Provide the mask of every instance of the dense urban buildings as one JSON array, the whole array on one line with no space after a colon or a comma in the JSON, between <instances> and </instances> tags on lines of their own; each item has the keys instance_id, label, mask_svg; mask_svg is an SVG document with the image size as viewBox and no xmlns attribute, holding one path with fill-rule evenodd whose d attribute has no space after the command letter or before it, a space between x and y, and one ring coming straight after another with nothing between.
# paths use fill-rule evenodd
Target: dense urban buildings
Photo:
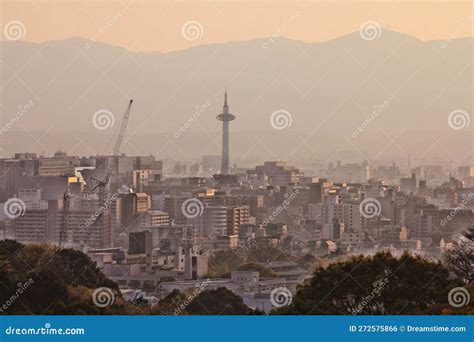
<instances>
[{"instance_id":1,"label":"dense urban buildings","mask_svg":"<svg viewBox=\"0 0 474 342\"><path fill-rule=\"evenodd\" d=\"M435 259L453 248L454 239L474 224L474 166L460 166L455 170L436 165L422 165L402 169L396 164L375 166L366 161L359 163L330 162L316 174L308 174L286 161L270 160L250 168L230 167L229 122L236 118L230 112L225 92L223 112L216 117L222 122L222 156L206 155L197 163L178 162L167 167L171 174L164 173L164 163L153 156L129 156L118 153L120 134L113 155L99 155L86 157L70 156L60 150L50 157L27 153L15 153L13 157L0 159L0 198L4 209L0 216L0 239L15 239L22 243L45 243L79 250L89 255L106 276L121 287L124 298L147 298L147 304L152 305L175 290L191 292L204 286L209 290L225 287L240 297L249 307L268 312L276 305L270 298L272 291L282 289L294 294L299 286L307 283L311 276L311 263L320 258L342 258L360 254L372 255L380 251L388 251L395 255L407 252ZM130 113L131 101L126 113Z\"/></svg>"},{"instance_id":2,"label":"dense urban buildings","mask_svg":"<svg viewBox=\"0 0 474 342\"><path fill-rule=\"evenodd\" d=\"M460 166L454 171L431 165L402 170L396 165L374 168L369 163L347 164L337 161L317 175L308 175L284 161L267 161L251 169L227 170L234 177L233 182L224 182L218 177L189 175L180 177L164 175L163 163L152 156L69 156L60 150L51 157L39 156L33 153L20 153L0 160L0 196L4 209L1 213L0 237L26 243L47 243L80 250L88 254L107 276L125 289L148 290L148 294L161 299L174 289L183 290L197 286L214 272L212 264L217 253L244 253L253 248L262 249L271 248L296 258L310 255L314 257L347 256L385 251L398 255L405 251L431 258L439 258L443 252L452 248L453 239L471 226L474 218L474 166ZM272 259L265 264L272 276L253 270L234 270L228 274L219 273L205 284L210 288L226 287L243 298L246 304L268 312L272 307L269 297L272 290L283 286L293 292L308 279L310 271L297 262ZM217 159L207 155L202 161L201 169L215 170ZM224 172L227 166L227 151L223 151Z\"/></svg>"},{"instance_id":3,"label":"dense urban buildings","mask_svg":"<svg viewBox=\"0 0 474 342\"><path fill-rule=\"evenodd\" d=\"M153 156L129 156L118 153L123 136L123 124L112 155L75 156L59 151L50 157L27 153L15 153L13 157L0 159L0 198L4 210L0 214L0 238L26 243L48 244L79 250L89 255L107 277L120 285L125 298L141 295L150 304L164 298L174 290L187 292L205 285L209 290L224 287L241 297L244 304L268 313L276 304L269 299L273 290L280 289L293 293L310 279L315 260L345 259L358 254L373 255L383 250L397 256L407 252L434 259L453 248L456 237L474 226L474 166L463 165L451 170L439 165L419 165L403 169L396 164L375 166L366 161L358 163L329 162L316 173L308 173L286 161L270 160L250 168L232 167L229 146L229 122L236 118L230 113L226 91L224 98L223 112L216 117L222 122L222 156L205 155L196 163L177 162L167 166L168 174L164 171L164 163ZM123 120L130 114L132 99Z\"/></svg>"}]
</instances>

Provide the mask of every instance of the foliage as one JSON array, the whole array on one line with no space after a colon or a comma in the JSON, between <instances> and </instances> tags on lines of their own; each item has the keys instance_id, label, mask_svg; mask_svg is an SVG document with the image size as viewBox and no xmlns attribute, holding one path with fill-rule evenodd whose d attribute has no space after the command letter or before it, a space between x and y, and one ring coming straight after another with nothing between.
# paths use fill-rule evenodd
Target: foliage
<instances>
[{"instance_id":1,"label":"foliage","mask_svg":"<svg viewBox=\"0 0 474 342\"><path fill-rule=\"evenodd\" d=\"M3 310L2 314L111 314L115 312L126 312L125 305L120 305L121 297L117 284L105 277L87 255L79 251L54 247L45 245L22 245L16 241L0 241L0 303L7 303L7 309ZM108 287L113 291L116 300L114 304L104 309L95 306L92 301L92 292L99 287ZM31 284L25 288L23 284ZM19 293L19 289L25 289Z\"/></svg>"},{"instance_id":2,"label":"foliage","mask_svg":"<svg viewBox=\"0 0 474 342\"><path fill-rule=\"evenodd\" d=\"M178 312L176 310L186 301L187 297L184 293L181 292L177 289L175 289L159 302L159 306L151 308L149 313L153 315L174 315ZM179 314L186 314L186 312L179 312Z\"/></svg>"},{"instance_id":3,"label":"foliage","mask_svg":"<svg viewBox=\"0 0 474 342\"><path fill-rule=\"evenodd\" d=\"M244 304L242 298L225 288L222 287L215 290L206 290L200 293L186 308L186 312L192 315L246 315L252 313L252 310Z\"/></svg>"},{"instance_id":4,"label":"foliage","mask_svg":"<svg viewBox=\"0 0 474 342\"><path fill-rule=\"evenodd\" d=\"M247 262L251 262L260 263L266 264L272 261L287 261L292 259L287 255L277 248L273 247L265 247L255 246L248 251L247 256Z\"/></svg>"},{"instance_id":5,"label":"foliage","mask_svg":"<svg viewBox=\"0 0 474 342\"><path fill-rule=\"evenodd\" d=\"M474 280L474 228L472 228L465 232L463 237L461 237L458 241L454 242L452 250L447 251L444 256L449 269L464 280L466 284L471 284Z\"/></svg>"},{"instance_id":6,"label":"foliage","mask_svg":"<svg viewBox=\"0 0 474 342\"><path fill-rule=\"evenodd\" d=\"M88 256L79 251L43 245L23 245L13 241L0 241L0 303L8 303L8 308L0 310L0 314L75 314L79 315L118 314L138 315L143 314L174 315L177 308L184 307L178 314L191 315L248 315L263 314L245 305L242 298L227 289L204 290L193 297L177 290L173 291L154 308L139 307L126 302L121 297L117 284L106 278ZM387 253L379 253L374 256L360 256L330 264L326 267L318 266L310 283L300 288L289 306L274 310L273 314L473 314L474 310L472 304L457 309L448 305L448 294L451 289L463 285L463 281L452 273L439 262L433 262L407 254L397 258ZM255 270L270 277L274 273L261 262L273 254L274 250L270 247L259 251L251 251L247 257L237 253L226 251L216 253L213 259L214 265L228 265L226 269ZM108 287L113 291L115 299L111 305L101 308L93 304L92 298L95 288ZM20 296L14 297L20 286L31 280L31 285L22 292ZM310 263L312 258L303 256L299 262ZM473 294L472 284L466 287ZM250 259L261 261L246 262Z\"/></svg>"},{"instance_id":7,"label":"foliage","mask_svg":"<svg viewBox=\"0 0 474 342\"><path fill-rule=\"evenodd\" d=\"M205 290L199 293L194 297L189 294L183 293L176 289L169 294L162 300L157 307L150 310L150 314L167 315L252 315L263 314L259 311L255 311L244 304L242 298L225 288L222 287L215 290Z\"/></svg>"},{"instance_id":8,"label":"foliage","mask_svg":"<svg viewBox=\"0 0 474 342\"><path fill-rule=\"evenodd\" d=\"M315 315L370 314L421 314L430 312L434 307L438 306L437 314L441 314L442 310L450 307L448 303L448 293L452 288L463 285L459 278L450 278L449 273L440 262L430 262L420 257L415 257L406 253L399 258L394 257L388 253L379 253L374 256L357 256L347 261L331 264L326 268L320 267L316 269L310 284L300 287L291 305L274 311L273 314L311 314Z\"/></svg>"},{"instance_id":9,"label":"foliage","mask_svg":"<svg viewBox=\"0 0 474 342\"><path fill-rule=\"evenodd\" d=\"M259 272L260 277L263 278L273 278L277 277L277 274L271 269L263 264L250 262L252 263L247 263L242 265L237 268L238 271L255 271Z\"/></svg>"},{"instance_id":10,"label":"foliage","mask_svg":"<svg viewBox=\"0 0 474 342\"><path fill-rule=\"evenodd\" d=\"M217 251L209 258L208 265L208 274L206 278L220 278L225 276L229 274L236 269L245 262L245 255L232 251Z\"/></svg>"}]
</instances>

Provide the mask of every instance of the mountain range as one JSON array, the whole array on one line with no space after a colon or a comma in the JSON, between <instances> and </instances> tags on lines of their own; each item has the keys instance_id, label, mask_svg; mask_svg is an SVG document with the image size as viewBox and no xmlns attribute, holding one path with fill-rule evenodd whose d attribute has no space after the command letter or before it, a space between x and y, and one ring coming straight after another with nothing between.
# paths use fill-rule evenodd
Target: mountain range
<instances>
[{"instance_id":1,"label":"mountain range","mask_svg":"<svg viewBox=\"0 0 474 342\"><path fill-rule=\"evenodd\" d=\"M200 46L168 53L152 52L132 52L122 48L80 38L35 43L23 41L1 42L1 125L10 124L0 137L2 144L1 154L8 155L18 150L50 154L60 148L71 154L109 153L129 99L135 99L122 152L129 154L154 154L168 158L193 159L202 155L219 153L221 123L214 118L222 111L224 90L227 86L230 110L237 118L231 124L231 150L234 162L247 158L265 159L336 158L340 152L357 159L404 159L409 152L416 157L446 160L461 164L472 149L473 122L460 129L454 129L449 125L448 116L452 111L464 111L471 118L473 87L473 38L453 39L442 41L422 41L407 35L383 29L377 39L365 41L357 31L327 42L310 43L278 37ZM104 130L95 128L93 117L98 111L112 113L114 125ZM281 128L273 120L275 115L285 119ZM32 103L24 113L17 114L27 103Z\"/></svg>"}]
</instances>

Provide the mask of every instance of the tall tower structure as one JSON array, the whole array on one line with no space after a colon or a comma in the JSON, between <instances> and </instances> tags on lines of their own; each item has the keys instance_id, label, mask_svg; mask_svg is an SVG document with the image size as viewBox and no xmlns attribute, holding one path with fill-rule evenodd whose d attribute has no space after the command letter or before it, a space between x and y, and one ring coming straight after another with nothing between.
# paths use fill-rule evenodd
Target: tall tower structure
<instances>
[{"instance_id":1,"label":"tall tower structure","mask_svg":"<svg viewBox=\"0 0 474 342\"><path fill-rule=\"evenodd\" d=\"M217 120L222 121L223 126L222 131L222 154L221 171L221 175L230 175L229 158L229 122L235 120L236 118L234 115L229 113L229 108L227 100L227 91L225 91L223 110L223 112L216 117Z\"/></svg>"}]
</instances>

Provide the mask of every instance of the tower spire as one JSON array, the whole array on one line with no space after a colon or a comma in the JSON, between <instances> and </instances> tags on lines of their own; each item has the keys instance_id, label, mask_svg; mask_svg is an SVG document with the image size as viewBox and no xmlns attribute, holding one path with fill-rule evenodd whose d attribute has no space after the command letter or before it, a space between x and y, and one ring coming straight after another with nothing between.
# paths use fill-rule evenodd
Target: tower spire
<instances>
[{"instance_id":1,"label":"tower spire","mask_svg":"<svg viewBox=\"0 0 474 342\"><path fill-rule=\"evenodd\" d=\"M227 87L225 87L224 101L223 112L216 116L217 120L222 121L222 157L221 170L221 174L225 175L229 175L230 171L229 164L229 122L234 120L235 116L229 112L227 97Z\"/></svg>"}]
</instances>

